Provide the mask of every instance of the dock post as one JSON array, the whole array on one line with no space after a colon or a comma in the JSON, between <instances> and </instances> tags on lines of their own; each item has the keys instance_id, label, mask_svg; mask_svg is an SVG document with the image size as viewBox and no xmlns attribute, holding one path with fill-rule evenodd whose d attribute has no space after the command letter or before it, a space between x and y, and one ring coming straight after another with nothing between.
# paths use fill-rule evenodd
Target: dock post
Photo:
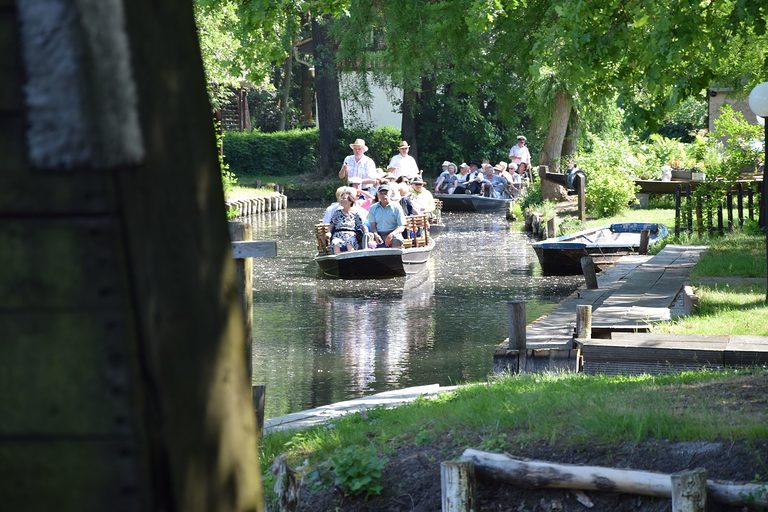
<instances>
[{"instance_id":1,"label":"dock post","mask_svg":"<svg viewBox=\"0 0 768 512\"><path fill-rule=\"evenodd\" d=\"M256 417L257 433L257 438L260 443L263 436L265 409L265 385L252 385L252 400Z\"/></svg>"},{"instance_id":2,"label":"dock post","mask_svg":"<svg viewBox=\"0 0 768 512\"><path fill-rule=\"evenodd\" d=\"M244 349L248 374L248 383L252 383L252 329L253 307L253 257L235 258L236 270L236 278L238 285L238 290L241 300L245 324L245 345ZM252 227L250 223L244 222L229 222L231 241L248 241L252 240Z\"/></svg>"},{"instance_id":3,"label":"dock post","mask_svg":"<svg viewBox=\"0 0 768 512\"><path fill-rule=\"evenodd\" d=\"M640 241L638 251L639 254L643 255L647 254L649 241L650 231L647 229L642 229L640 235Z\"/></svg>"},{"instance_id":4,"label":"dock post","mask_svg":"<svg viewBox=\"0 0 768 512\"><path fill-rule=\"evenodd\" d=\"M586 181L584 176L578 173L575 175L576 188L578 196L578 214L580 222L585 222L586 220L585 206L586 202L585 195Z\"/></svg>"},{"instance_id":5,"label":"dock post","mask_svg":"<svg viewBox=\"0 0 768 512\"><path fill-rule=\"evenodd\" d=\"M556 225L557 217L555 216L547 221L546 228L546 238L553 238L556 236L556 232L557 228Z\"/></svg>"},{"instance_id":6,"label":"dock post","mask_svg":"<svg viewBox=\"0 0 768 512\"><path fill-rule=\"evenodd\" d=\"M576 330L576 338L591 338L592 307L592 305L577 305Z\"/></svg>"},{"instance_id":7,"label":"dock post","mask_svg":"<svg viewBox=\"0 0 768 512\"><path fill-rule=\"evenodd\" d=\"M672 512L703 512L707 510L707 471L703 468L699 468L692 470L679 472L671 475L672 499Z\"/></svg>"},{"instance_id":8,"label":"dock post","mask_svg":"<svg viewBox=\"0 0 768 512\"><path fill-rule=\"evenodd\" d=\"M598 285L594 263L590 255L585 255L580 260L581 267L585 278L586 284L587 289L598 289Z\"/></svg>"},{"instance_id":9,"label":"dock post","mask_svg":"<svg viewBox=\"0 0 768 512\"><path fill-rule=\"evenodd\" d=\"M526 328L525 301L511 301L507 303L508 309L509 349L518 350L518 372L524 372L526 365L527 346L526 337Z\"/></svg>"}]
</instances>

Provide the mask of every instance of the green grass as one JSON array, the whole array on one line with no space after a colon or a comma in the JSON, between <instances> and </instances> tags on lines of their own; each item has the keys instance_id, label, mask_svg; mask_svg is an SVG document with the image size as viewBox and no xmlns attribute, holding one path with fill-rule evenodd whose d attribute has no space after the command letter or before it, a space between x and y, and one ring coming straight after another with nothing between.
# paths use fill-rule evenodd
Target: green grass
<instances>
[{"instance_id":1,"label":"green grass","mask_svg":"<svg viewBox=\"0 0 768 512\"><path fill-rule=\"evenodd\" d=\"M766 273L766 240L764 236L751 235L740 232L736 232L712 241L710 250L703 254L692 273L692 278L708 276L764 277Z\"/></svg>"},{"instance_id":2,"label":"green grass","mask_svg":"<svg viewBox=\"0 0 768 512\"><path fill-rule=\"evenodd\" d=\"M768 437L768 419L762 409L746 403L735 403L718 394L729 380L764 374L767 370L733 370L718 372L692 372L663 376L615 376L572 374L543 374L500 377L488 383L466 385L432 400L422 400L390 410L379 409L342 418L329 426L291 433L277 433L265 436L262 461L267 464L282 452L295 462L307 459L311 465L327 459L336 450L349 445L374 446L385 454L402 445L427 443L448 439L460 446L473 446L495 450L514 450L515 446L532 443L556 444L562 446L639 441L650 438L680 441L695 440L747 440Z\"/></svg>"}]
</instances>

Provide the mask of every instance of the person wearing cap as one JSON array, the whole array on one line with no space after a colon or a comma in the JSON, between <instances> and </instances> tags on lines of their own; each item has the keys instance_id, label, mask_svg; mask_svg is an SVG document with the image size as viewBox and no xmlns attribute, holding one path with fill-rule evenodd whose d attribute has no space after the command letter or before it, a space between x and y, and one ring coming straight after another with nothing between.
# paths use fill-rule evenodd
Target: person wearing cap
<instances>
[{"instance_id":1,"label":"person wearing cap","mask_svg":"<svg viewBox=\"0 0 768 512\"><path fill-rule=\"evenodd\" d=\"M414 158L408 154L410 146L408 144L404 139L398 146L398 154L393 156L388 165L388 172L391 178L397 180L402 177L409 180L409 181L419 174L419 170L416 162Z\"/></svg>"},{"instance_id":2,"label":"person wearing cap","mask_svg":"<svg viewBox=\"0 0 768 512\"><path fill-rule=\"evenodd\" d=\"M456 194L465 194L468 189L468 182L470 178L470 168L467 163L463 162L459 167L459 174L457 175L457 179L456 186L453 193Z\"/></svg>"},{"instance_id":3,"label":"person wearing cap","mask_svg":"<svg viewBox=\"0 0 768 512\"><path fill-rule=\"evenodd\" d=\"M389 195L391 190L389 184L382 184L377 191L378 202L371 206L369 213L368 220L371 227L370 230L374 237L374 240L379 247L402 247L403 243L403 239L402 234L405 229L406 222L404 212L398 203L390 201Z\"/></svg>"},{"instance_id":4,"label":"person wearing cap","mask_svg":"<svg viewBox=\"0 0 768 512\"><path fill-rule=\"evenodd\" d=\"M525 163L528 168L531 168L531 156L527 146L527 138L522 135L517 135L517 144L511 147L509 154L509 161L516 164Z\"/></svg>"},{"instance_id":5,"label":"person wearing cap","mask_svg":"<svg viewBox=\"0 0 768 512\"><path fill-rule=\"evenodd\" d=\"M434 198L432 194L426 187L424 182L420 176L416 176L411 182L411 192L410 197L417 214L432 214L435 210L436 206Z\"/></svg>"},{"instance_id":6,"label":"person wearing cap","mask_svg":"<svg viewBox=\"0 0 768 512\"><path fill-rule=\"evenodd\" d=\"M369 192L371 187L375 187L378 183L376 175L376 166L373 160L364 154L368 149L363 139L357 139L349 145L353 152L353 154L346 157L338 174L339 178L348 179L348 185L351 178L361 178L361 188Z\"/></svg>"},{"instance_id":7,"label":"person wearing cap","mask_svg":"<svg viewBox=\"0 0 768 512\"><path fill-rule=\"evenodd\" d=\"M435 193L452 194L456 187L458 179L456 172L456 165L450 162L446 162L444 162L444 171L438 176L435 185ZM449 165L445 166L446 163Z\"/></svg>"},{"instance_id":8,"label":"person wearing cap","mask_svg":"<svg viewBox=\"0 0 768 512\"><path fill-rule=\"evenodd\" d=\"M509 188L511 181L504 174L506 171L507 166L505 162L501 162L492 167L494 173L491 181L491 185L493 192L493 197L500 198L506 198L510 197L509 192Z\"/></svg>"}]
</instances>

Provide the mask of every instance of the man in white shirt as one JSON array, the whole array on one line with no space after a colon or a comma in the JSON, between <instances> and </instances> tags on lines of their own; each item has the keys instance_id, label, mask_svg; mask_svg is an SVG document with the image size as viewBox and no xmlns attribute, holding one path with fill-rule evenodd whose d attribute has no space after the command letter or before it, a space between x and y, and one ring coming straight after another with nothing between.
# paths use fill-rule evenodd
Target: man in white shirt
<instances>
[{"instance_id":1,"label":"man in white shirt","mask_svg":"<svg viewBox=\"0 0 768 512\"><path fill-rule=\"evenodd\" d=\"M526 163L527 168L531 169L531 156L527 146L527 138L522 135L518 135L517 140L517 144L512 147L509 152L509 159L511 163L518 165L521 163Z\"/></svg>"},{"instance_id":2,"label":"man in white shirt","mask_svg":"<svg viewBox=\"0 0 768 512\"><path fill-rule=\"evenodd\" d=\"M410 147L407 142L403 140L400 143L398 147L399 154L392 157L388 166L388 171L391 178L396 179L402 176L408 179L409 181L419 175L419 170L415 159L411 156L408 153Z\"/></svg>"},{"instance_id":3,"label":"man in white shirt","mask_svg":"<svg viewBox=\"0 0 768 512\"><path fill-rule=\"evenodd\" d=\"M338 174L339 178L345 178L349 181L350 178L358 178L362 179L361 186L362 190L370 191L370 188L378 185L375 162L372 159L364 154L368 149L363 139L356 139L353 143L349 145L353 152L353 154L346 157Z\"/></svg>"}]
</instances>

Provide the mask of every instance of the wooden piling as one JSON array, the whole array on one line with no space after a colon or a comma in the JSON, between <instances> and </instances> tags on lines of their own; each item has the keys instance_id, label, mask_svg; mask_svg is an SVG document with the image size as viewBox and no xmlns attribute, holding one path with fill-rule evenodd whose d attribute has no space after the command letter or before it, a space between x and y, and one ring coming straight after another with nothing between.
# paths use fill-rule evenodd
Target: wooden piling
<instances>
[{"instance_id":1,"label":"wooden piling","mask_svg":"<svg viewBox=\"0 0 768 512\"><path fill-rule=\"evenodd\" d=\"M471 462L463 461L449 461L441 463L440 469L441 477L442 512L469 512L475 510L475 479L474 466Z\"/></svg>"},{"instance_id":2,"label":"wooden piling","mask_svg":"<svg viewBox=\"0 0 768 512\"><path fill-rule=\"evenodd\" d=\"M581 174L577 173L575 177L575 183L577 192L578 202L578 214L580 222L585 222L586 218L585 207L586 201L585 197L586 181L584 177Z\"/></svg>"},{"instance_id":3,"label":"wooden piling","mask_svg":"<svg viewBox=\"0 0 768 512\"><path fill-rule=\"evenodd\" d=\"M556 235L556 224L557 220L556 216L547 221L546 230L546 237L549 238L554 238Z\"/></svg>"},{"instance_id":4,"label":"wooden piling","mask_svg":"<svg viewBox=\"0 0 768 512\"><path fill-rule=\"evenodd\" d=\"M639 254L643 255L647 254L648 250L650 230L646 229L642 229L640 235L640 241L638 250Z\"/></svg>"},{"instance_id":5,"label":"wooden piling","mask_svg":"<svg viewBox=\"0 0 768 512\"><path fill-rule=\"evenodd\" d=\"M671 484L672 512L706 512L707 508L707 471L703 467L688 471L684 471L671 475Z\"/></svg>"},{"instance_id":6,"label":"wooden piling","mask_svg":"<svg viewBox=\"0 0 768 512\"><path fill-rule=\"evenodd\" d=\"M236 278L238 285L238 289L245 322L245 339L244 356L246 361L248 372L248 382L251 383L252 375L252 329L253 307L253 278L252 274L253 262L253 258L247 257L235 259L236 269ZM252 240L252 228L250 223L240 222L230 222L230 236L232 241L248 241Z\"/></svg>"},{"instance_id":7,"label":"wooden piling","mask_svg":"<svg viewBox=\"0 0 768 512\"><path fill-rule=\"evenodd\" d=\"M592 309L592 305L577 305L576 330L576 338L591 338Z\"/></svg>"},{"instance_id":8,"label":"wooden piling","mask_svg":"<svg viewBox=\"0 0 768 512\"><path fill-rule=\"evenodd\" d=\"M257 435L260 442L263 435L265 411L265 390L266 386L262 384L263 385L252 385L252 399L255 413L257 429Z\"/></svg>"},{"instance_id":9,"label":"wooden piling","mask_svg":"<svg viewBox=\"0 0 768 512\"><path fill-rule=\"evenodd\" d=\"M596 271L593 259L588 255L581 257L580 262L583 274L584 275L587 289L598 289L598 284L596 275Z\"/></svg>"}]
</instances>

